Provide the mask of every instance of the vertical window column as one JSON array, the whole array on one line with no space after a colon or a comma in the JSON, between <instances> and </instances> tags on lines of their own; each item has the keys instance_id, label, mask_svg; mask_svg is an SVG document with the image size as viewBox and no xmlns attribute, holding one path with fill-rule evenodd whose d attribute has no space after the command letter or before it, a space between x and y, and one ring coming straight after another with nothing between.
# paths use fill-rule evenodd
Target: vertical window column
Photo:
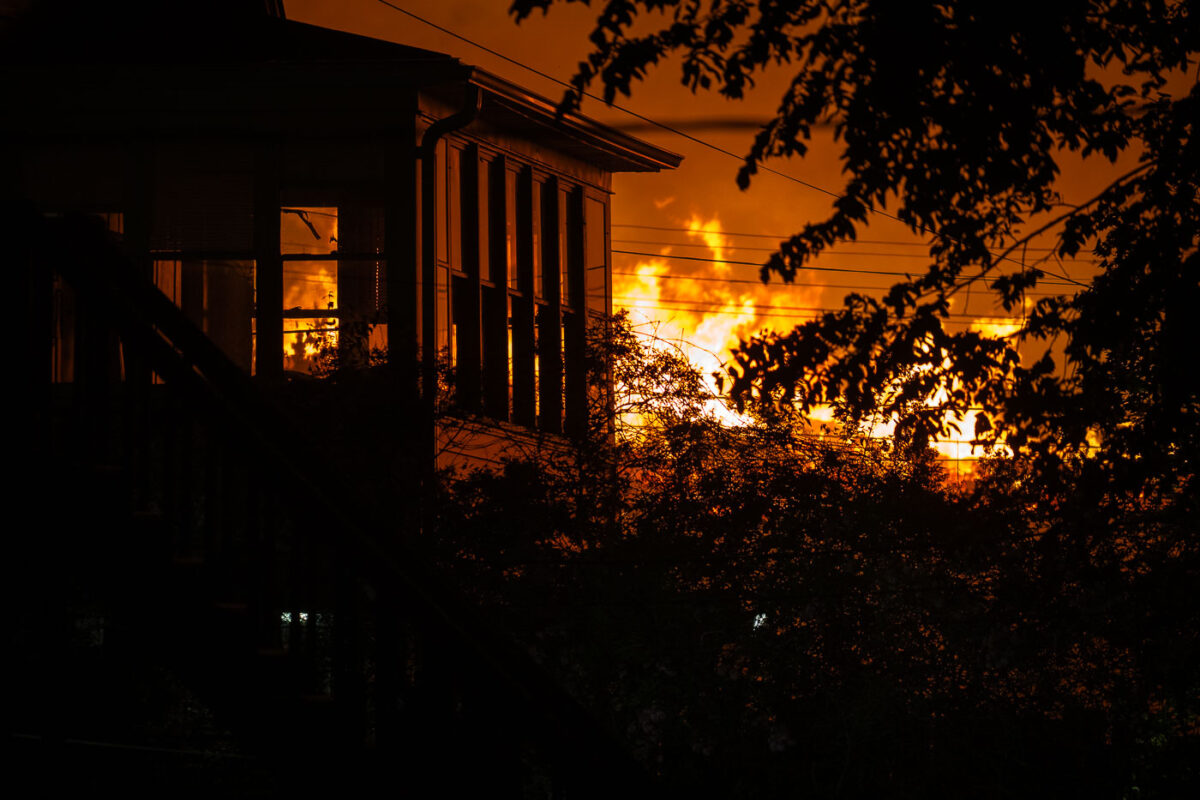
<instances>
[{"instance_id":1,"label":"vertical window column","mask_svg":"<svg viewBox=\"0 0 1200 800\"><path fill-rule=\"evenodd\" d=\"M560 267L561 244L563 239L561 234L560 195L558 180L549 177L541 186L541 233L542 301L537 305L537 344L538 426L547 432L558 433L562 431L563 386L562 377L562 355Z\"/></svg>"},{"instance_id":2,"label":"vertical window column","mask_svg":"<svg viewBox=\"0 0 1200 800\"><path fill-rule=\"evenodd\" d=\"M512 348L512 418L514 422L531 427L536 424L536 387L534 289L535 259L540 260L540 253L536 253L535 216L541 204L536 204L532 170L528 166L518 173L510 171L508 175L511 185L510 193L512 209L508 216L513 229L513 242L515 286L519 293L512 296L510 321Z\"/></svg>"},{"instance_id":3,"label":"vertical window column","mask_svg":"<svg viewBox=\"0 0 1200 800\"><path fill-rule=\"evenodd\" d=\"M584 204L585 248L587 324L589 331L601 326L607 326L611 308L611 268L609 258L610 248L607 197L603 200L585 196ZM588 414L595 415L597 419L611 419L613 402L611 364L599 365L588 365L593 369L604 369L604 378L589 381L586 388L587 396Z\"/></svg>"},{"instance_id":4,"label":"vertical window column","mask_svg":"<svg viewBox=\"0 0 1200 800\"><path fill-rule=\"evenodd\" d=\"M476 145L460 151L459 174L460 178L461 238L462 261L466 276L453 280L452 290L457 396L459 404L469 410L477 410L481 404L481 319L480 300L482 259L486 259L487 246L486 239L480 241L480 232L486 218L486 192L480 193L481 179L480 154Z\"/></svg>"},{"instance_id":5,"label":"vertical window column","mask_svg":"<svg viewBox=\"0 0 1200 800\"><path fill-rule=\"evenodd\" d=\"M608 316L610 312L611 293L608 260L609 247L608 242L607 208L605 204L594 198L588 197L584 199L585 253L586 277L585 281L586 305L589 312L597 315Z\"/></svg>"},{"instance_id":6,"label":"vertical window column","mask_svg":"<svg viewBox=\"0 0 1200 800\"><path fill-rule=\"evenodd\" d=\"M586 315L583 299L585 280L585 253L584 200L582 190L577 188L565 194L566 215L564 236L566 251L561 257L566 285L562 315L565 413L565 431L572 435L581 435L585 432L587 407L585 323Z\"/></svg>"},{"instance_id":7,"label":"vertical window column","mask_svg":"<svg viewBox=\"0 0 1200 800\"><path fill-rule=\"evenodd\" d=\"M482 325L482 375L484 391L483 404L485 413L497 420L509 419L509 359L508 322L509 314L507 289L508 277L506 230L506 158L499 156L489 161L480 161L481 189L480 219L487 222L481 225L480 251L486 249L488 272L481 275Z\"/></svg>"}]
</instances>

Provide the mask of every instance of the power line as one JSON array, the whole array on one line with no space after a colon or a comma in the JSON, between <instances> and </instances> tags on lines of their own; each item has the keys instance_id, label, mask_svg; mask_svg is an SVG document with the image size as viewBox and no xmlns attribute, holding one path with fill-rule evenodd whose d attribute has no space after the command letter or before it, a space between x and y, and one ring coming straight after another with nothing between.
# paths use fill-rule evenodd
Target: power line
<instances>
[{"instance_id":1,"label":"power line","mask_svg":"<svg viewBox=\"0 0 1200 800\"><path fill-rule=\"evenodd\" d=\"M679 304L686 303L715 309L728 309L744 313L750 313L759 309L798 311L820 313L839 312L843 309L822 307L777 305L773 304L753 304L751 310L739 310L738 303L722 303L688 299L656 298L656 302L662 302ZM947 317L967 318L975 321L1006 324L1015 323L1018 318L1001 315L976 314L955 312L947 313ZM640 298L629 296L613 296L614 301L622 300L639 301ZM706 310L702 308L693 309L679 309L682 310Z\"/></svg>"},{"instance_id":2,"label":"power line","mask_svg":"<svg viewBox=\"0 0 1200 800\"><path fill-rule=\"evenodd\" d=\"M696 234L704 232L692 228L669 226L657 226L637 224L612 223L610 227L615 228L627 228L658 231L681 232ZM790 239L792 235L783 235L759 233L719 231L719 235L730 236L737 236L781 240ZM928 243L876 240L855 240L864 243L927 247Z\"/></svg>"},{"instance_id":3,"label":"power line","mask_svg":"<svg viewBox=\"0 0 1200 800\"><path fill-rule=\"evenodd\" d=\"M641 273L624 271L613 271L613 275L669 280L684 280L704 282L753 285L764 288L769 287L774 291L798 288L841 289L854 289L868 291L886 291L890 289L890 285L877 286L873 285L840 284L817 282L797 282L769 285L759 280L709 277L674 274L659 274L645 275ZM1061 296L1063 292L1025 292L1025 297L1038 297ZM1071 286L1065 282L1040 281L1039 284Z\"/></svg>"},{"instance_id":4,"label":"power line","mask_svg":"<svg viewBox=\"0 0 1200 800\"><path fill-rule=\"evenodd\" d=\"M695 228L672 226L658 226L624 223L612 223L610 227L687 233L692 234L700 234L706 232ZM929 242L917 242L894 240L853 239L855 244L867 244L912 247L929 247ZM714 231L723 236L737 236L753 238L765 238L783 241L791 238L792 234L776 234L722 231ZM1036 252L1041 251L1052 251L1058 249L1051 247L1029 247L1025 250Z\"/></svg>"},{"instance_id":5,"label":"power line","mask_svg":"<svg viewBox=\"0 0 1200 800\"><path fill-rule=\"evenodd\" d=\"M710 282L726 284L743 284L764 287L770 286L759 280L747 279L721 278L673 274L659 274L645 275L636 272L614 271L613 275L669 280L687 280L701 282ZM794 282L771 286L772 290L786 290L798 288L814 288L857 289L872 291L887 291L891 286L882 286L826 283L816 282Z\"/></svg>"},{"instance_id":6,"label":"power line","mask_svg":"<svg viewBox=\"0 0 1200 800\"><path fill-rule=\"evenodd\" d=\"M569 83L501 53L420 16L386 0L376 1L407 16L529 72L573 91L576 89ZM743 163L744 159L733 152L676 128L614 103L609 103L599 96L579 89L581 95L597 101L660 129L669 132ZM839 194L761 163L758 168L837 199L842 198ZM901 221L887 212L877 211L876 213Z\"/></svg>"},{"instance_id":7,"label":"power line","mask_svg":"<svg viewBox=\"0 0 1200 800\"><path fill-rule=\"evenodd\" d=\"M744 163L745 159L733 152L617 104L606 101L601 97L573 86L569 83L508 56L445 27L435 23L387 0L376 0L381 4L515 66L599 102L649 124ZM836 199L844 199L843 195L768 166L760 161L755 167ZM913 226L891 213L868 205L867 210L871 213L899 222L907 227L915 227L923 233L952 241L957 241L950 237L922 226ZM1020 263L1010 256L1002 256L1003 260ZM812 270L821 268L805 267Z\"/></svg>"},{"instance_id":8,"label":"power line","mask_svg":"<svg viewBox=\"0 0 1200 800\"><path fill-rule=\"evenodd\" d=\"M719 259L677 255L667 255L633 251L613 249L611 253L669 260L681 260L711 263L717 263L761 268L763 264L755 262ZM910 273L893 271L882 271L861 269L807 266L802 269L809 270L831 272L841 272L906 277L911 277Z\"/></svg>"},{"instance_id":9,"label":"power line","mask_svg":"<svg viewBox=\"0 0 1200 800\"><path fill-rule=\"evenodd\" d=\"M916 253L895 253L834 250L822 251L821 256L862 256L888 258L928 258L926 254ZM669 242L657 240L646 240L612 239L613 244L633 244L656 245L666 247L715 248L707 243L681 242ZM722 249L750 251L755 252L777 252L778 248L758 247L739 245L721 245ZM1067 258L1060 261L1092 264L1100 263L1094 259Z\"/></svg>"},{"instance_id":10,"label":"power line","mask_svg":"<svg viewBox=\"0 0 1200 800\"><path fill-rule=\"evenodd\" d=\"M616 303L622 307L640 311L653 310L659 311L693 313L706 315L741 316L751 316L755 319L763 318L802 319L810 320L822 318L824 311L779 313L742 310L714 310L706 308L691 308L680 306L667 306L644 304L639 298L624 298L634 300L635 304ZM968 326L976 324L1016 325L1020 322L1017 318L1003 317L981 317L974 315L965 315L972 319L945 319L943 324ZM836 311L841 309L831 309Z\"/></svg>"},{"instance_id":11,"label":"power line","mask_svg":"<svg viewBox=\"0 0 1200 800\"><path fill-rule=\"evenodd\" d=\"M612 253L616 254L636 256L655 259L689 261L761 268L762 264L758 262L710 258L694 256L672 255L657 254L644 252L612 249ZM799 271L809 270L823 272L835 272L870 275L876 275L911 278L911 273L907 272L876 270L872 270L859 267L828 267L806 266ZM1078 282L1067 279L1066 283L1056 281L1051 285L1070 285L1085 286ZM1051 281L1038 281L1049 285Z\"/></svg>"}]
</instances>

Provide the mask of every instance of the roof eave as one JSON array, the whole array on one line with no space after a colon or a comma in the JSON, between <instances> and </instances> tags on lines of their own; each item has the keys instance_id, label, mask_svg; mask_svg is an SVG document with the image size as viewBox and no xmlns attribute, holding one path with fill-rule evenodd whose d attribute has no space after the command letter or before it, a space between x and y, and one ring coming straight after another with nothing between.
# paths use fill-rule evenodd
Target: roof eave
<instances>
[{"instance_id":1,"label":"roof eave","mask_svg":"<svg viewBox=\"0 0 1200 800\"><path fill-rule=\"evenodd\" d=\"M625 165L621 171L657 171L677 168L684 157L671 151L661 148L584 116L574 113L560 114L557 103L487 71L477 67L472 69L468 81L484 90L493 98L513 111L565 134Z\"/></svg>"}]
</instances>

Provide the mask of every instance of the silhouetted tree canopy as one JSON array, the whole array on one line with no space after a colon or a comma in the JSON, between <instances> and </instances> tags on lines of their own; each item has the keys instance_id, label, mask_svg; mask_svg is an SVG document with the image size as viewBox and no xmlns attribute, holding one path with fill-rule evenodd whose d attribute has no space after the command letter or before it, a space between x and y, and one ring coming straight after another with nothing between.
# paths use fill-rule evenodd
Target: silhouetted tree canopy
<instances>
[{"instance_id":1,"label":"silhouetted tree canopy","mask_svg":"<svg viewBox=\"0 0 1200 800\"><path fill-rule=\"evenodd\" d=\"M970 408L981 408L974 436L1056 460L1090 450L1103 462L1134 464L1146 480L1190 472L1197 449L1198 371L1188 367L1197 327L1200 148L1195 139L1198 102L1195 56L1200 45L1200 17L1194 3L1162 0L1075 0L1061 3L893 2L887 0L757 3L740 0L613 0L600 5L589 54L564 102L570 107L594 83L611 102L666 56L679 56L685 85L738 99L753 86L755 74L779 65L795 73L775 116L755 137L737 180L744 188L766 161L803 157L814 125L832 124L847 177L829 218L806 223L763 267L762 276L790 281L812 259L838 242L853 240L880 209L929 239L929 264L923 275L898 283L882 298L852 293L841 308L786 333L754 337L737 350L732 389L738 400L838 406L856 418L876 414L898 418L897 435L921 441L941 434ZM946 328L951 301L972 290L993 292L1022 327L1008 338ZM1090 159L1114 177L1100 193L1088 198L1063 197L1056 187L1060 163L1069 152ZM1100 261L1094 280L1026 303L1027 292L1062 286L1056 262L1090 249ZM1053 252L1030 264L1023 247L1037 235L1055 242ZM516 18L553 6L554 0L514 0ZM936 406L925 402L939 387L948 390Z\"/></svg>"},{"instance_id":2,"label":"silhouetted tree canopy","mask_svg":"<svg viewBox=\"0 0 1200 800\"><path fill-rule=\"evenodd\" d=\"M802 157L815 126L832 124L847 178L828 218L806 222L763 267L762 278L790 280L825 249L857 237L878 212L893 216L930 241L928 267L880 297L850 294L841 308L788 332L744 341L731 371L733 395L763 420L742 430L681 420L656 430L642 451L647 471L618 490L620 524L575 559L604 554L628 569L579 583L604 609L582 629L644 638L622 646L663 673L620 697L659 764L736 795L1176 797L1195 793L1200 703L1200 542L1195 470L1200 451L1200 375L1191 352L1200 340L1200 148L1195 139L1200 13L1190 2L740 2L736 0L613 0L600 5L591 46L564 104L597 83L610 102L668 56L680 57L685 85L737 99L770 67L795 71L775 117L755 136L738 179L744 187L768 161ZM1015 455L983 464L972 487L952 491L929 465L925 443L976 407L978 442L1006 444ZM814 445L795 420L826 403L851 422L879 416L897 419L897 442L884 454L858 440L849 451ZM1020 325L1010 337L947 328L952 302L973 291L994 296ZM1062 197L1059 165L1080 157L1109 179L1093 197ZM1097 258L1093 277L1073 284L1059 261L1089 251ZM518 20L556 0L514 0ZM1053 251L1031 261L1031 240Z\"/></svg>"},{"instance_id":3,"label":"silhouetted tree canopy","mask_svg":"<svg viewBox=\"0 0 1200 800\"><path fill-rule=\"evenodd\" d=\"M1070 462L1049 476L1022 459L1000 459L984 467L973 487L949 484L933 453L862 435L855 426L817 435L801 416L779 414L733 426L721 421L695 367L670 346L638 336L618 317L609 336L593 328L589 361L597 390L618 375L612 409L632 416L616 431L605 421L577 446L513 455L504 467L447 477L432 545L445 566L677 794L723 797L1177 797L1194 785L1200 684L1197 678L1196 545L1187 516L1107 491L1090 462Z\"/></svg>"}]
</instances>

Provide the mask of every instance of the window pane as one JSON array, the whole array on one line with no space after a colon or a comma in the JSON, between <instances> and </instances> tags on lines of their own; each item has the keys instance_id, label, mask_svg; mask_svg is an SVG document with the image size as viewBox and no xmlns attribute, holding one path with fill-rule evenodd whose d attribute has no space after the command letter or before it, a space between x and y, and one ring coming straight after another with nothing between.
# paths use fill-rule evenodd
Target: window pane
<instances>
[{"instance_id":1,"label":"window pane","mask_svg":"<svg viewBox=\"0 0 1200 800\"><path fill-rule=\"evenodd\" d=\"M583 195L581 189L575 188L566 194L564 201L566 206L564 217L565 221L565 236L564 251L561 261L563 268L563 304L574 309L582 308L583 302L585 275L584 206Z\"/></svg>"},{"instance_id":2,"label":"window pane","mask_svg":"<svg viewBox=\"0 0 1200 800\"><path fill-rule=\"evenodd\" d=\"M444 267L438 266L436 270L435 326L436 334L436 340L435 345L440 359L450 346L449 313L449 279L448 270Z\"/></svg>"},{"instance_id":3,"label":"window pane","mask_svg":"<svg viewBox=\"0 0 1200 800\"><path fill-rule=\"evenodd\" d=\"M559 271L559 283L561 302L565 305L570 305L572 293L572 276L569 268L570 238L568 234L571 220L570 195L566 188L562 188L558 193L557 201L558 209L558 223L557 230L559 243L557 264Z\"/></svg>"},{"instance_id":4,"label":"window pane","mask_svg":"<svg viewBox=\"0 0 1200 800\"><path fill-rule=\"evenodd\" d=\"M280 252L285 255L302 254L329 254L338 250L338 209L334 207L302 207L295 206L281 208L280 227Z\"/></svg>"},{"instance_id":5,"label":"window pane","mask_svg":"<svg viewBox=\"0 0 1200 800\"><path fill-rule=\"evenodd\" d=\"M455 271L464 271L463 259L462 198L462 180L461 161L464 151L454 147L450 152L447 179L447 185L449 190L448 207L448 229L449 263Z\"/></svg>"},{"instance_id":6,"label":"window pane","mask_svg":"<svg viewBox=\"0 0 1200 800\"><path fill-rule=\"evenodd\" d=\"M153 275L156 287L176 305L180 305L180 262L176 260L155 260L153 264Z\"/></svg>"},{"instance_id":7,"label":"window pane","mask_svg":"<svg viewBox=\"0 0 1200 800\"><path fill-rule=\"evenodd\" d=\"M542 186L541 182L533 180L530 174L529 179L530 185L529 212L531 274L535 298L544 298L542 266L542 226L543 222L541 210Z\"/></svg>"},{"instance_id":8,"label":"window pane","mask_svg":"<svg viewBox=\"0 0 1200 800\"><path fill-rule=\"evenodd\" d=\"M542 306L537 310L537 364L536 368L538 385L538 427L550 432L562 432L562 342L559 316L552 307Z\"/></svg>"},{"instance_id":9,"label":"window pane","mask_svg":"<svg viewBox=\"0 0 1200 800\"><path fill-rule=\"evenodd\" d=\"M491 239L490 208L489 202L491 198L491 164L479 156L477 160L477 206L478 210L477 229L477 245L480 280L487 282L492 280L492 270L490 262Z\"/></svg>"},{"instance_id":10,"label":"window pane","mask_svg":"<svg viewBox=\"0 0 1200 800\"><path fill-rule=\"evenodd\" d=\"M509 297L504 287L484 287L482 291L482 373L484 388L484 408L489 415L497 419L509 419L510 354L508 321Z\"/></svg>"},{"instance_id":11,"label":"window pane","mask_svg":"<svg viewBox=\"0 0 1200 800\"><path fill-rule=\"evenodd\" d=\"M254 306L254 263L250 261L204 261L205 291L204 306L205 322L204 329L219 347L239 366L248 371L251 367L251 318Z\"/></svg>"},{"instance_id":12,"label":"window pane","mask_svg":"<svg viewBox=\"0 0 1200 800\"><path fill-rule=\"evenodd\" d=\"M507 389L507 408L511 416L513 405L514 365L514 353L513 298L509 296L506 300L506 311L505 315L506 321L507 352L505 361L506 369L505 381Z\"/></svg>"},{"instance_id":13,"label":"window pane","mask_svg":"<svg viewBox=\"0 0 1200 800\"><path fill-rule=\"evenodd\" d=\"M608 308L607 263L605 243L605 206L593 198L587 198L585 202L585 258L587 305L590 310L607 314Z\"/></svg>"},{"instance_id":14,"label":"window pane","mask_svg":"<svg viewBox=\"0 0 1200 800\"><path fill-rule=\"evenodd\" d=\"M436 173L433 181L435 189L436 225L436 258L439 263L447 263L449 258L448 247L448 231L446 190L447 158L447 142L443 139L438 141L436 148Z\"/></svg>"},{"instance_id":15,"label":"window pane","mask_svg":"<svg viewBox=\"0 0 1200 800\"><path fill-rule=\"evenodd\" d=\"M481 349L479 292L469 278L456 277L451 280L451 345L454 360L457 398L458 403L468 409L474 410L478 408L481 400Z\"/></svg>"},{"instance_id":16,"label":"window pane","mask_svg":"<svg viewBox=\"0 0 1200 800\"><path fill-rule=\"evenodd\" d=\"M536 423L536 381L534 303L527 297L511 297L509 324L511 329L510 340L510 353L512 396L512 418L514 422L531 427Z\"/></svg>"},{"instance_id":17,"label":"window pane","mask_svg":"<svg viewBox=\"0 0 1200 800\"><path fill-rule=\"evenodd\" d=\"M324 310L337 309L338 261L284 261L283 266L283 310Z\"/></svg>"},{"instance_id":18,"label":"window pane","mask_svg":"<svg viewBox=\"0 0 1200 800\"><path fill-rule=\"evenodd\" d=\"M507 280L509 288L515 290L520 290L517 222L518 204L518 173L513 170L506 170L505 179L505 245L507 268Z\"/></svg>"},{"instance_id":19,"label":"window pane","mask_svg":"<svg viewBox=\"0 0 1200 800\"><path fill-rule=\"evenodd\" d=\"M332 363L338 342L338 320L334 318L285 318L283 322L284 370L306 374L320 373L321 369Z\"/></svg>"},{"instance_id":20,"label":"window pane","mask_svg":"<svg viewBox=\"0 0 1200 800\"><path fill-rule=\"evenodd\" d=\"M541 186L540 198L541 220L541 256L540 271L542 277L540 296L552 300L558 292L559 216L559 210L557 182L552 178L545 181Z\"/></svg>"},{"instance_id":21,"label":"window pane","mask_svg":"<svg viewBox=\"0 0 1200 800\"><path fill-rule=\"evenodd\" d=\"M319 262L328 268L336 267L336 294L330 299L336 301L336 317L339 329L337 342L339 353L338 367L343 368L365 368L373 364L372 350L380 347L378 330L384 321L382 297L379 291L383 262L370 259L343 259L333 262ZM285 269L295 264L306 265L311 262L285 262Z\"/></svg>"},{"instance_id":22,"label":"window pane","mask_svg":"<svg viewBox=\"0 0 1200 800\"><path fill-rule=\"evenodd\" d=\"M156 285L173 302L239 366L248 371L252 369L255 277L254 262L249 260L154 260L153 274Z\"/></svg>"}]
</instances>

